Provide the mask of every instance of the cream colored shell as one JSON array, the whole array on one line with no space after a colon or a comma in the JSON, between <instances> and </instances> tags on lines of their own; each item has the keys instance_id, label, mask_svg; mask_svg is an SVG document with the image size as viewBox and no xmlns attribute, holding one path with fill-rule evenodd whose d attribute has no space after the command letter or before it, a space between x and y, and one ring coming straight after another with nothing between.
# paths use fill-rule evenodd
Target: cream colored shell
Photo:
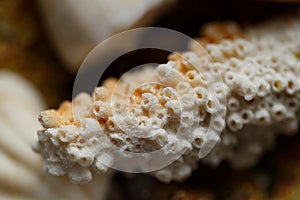
<instances>
[{"instance_id":1,"label":"cream colored shell","mask_svg":"<svg viewBox=\"0 0 300 200\"><path fill-rule=\"evenodd\" d=\"M168 144L174 149L183 149L187 151L177 160L168 166L151 173L163 182L176 181L182 181L190 175L200 161L212 166L217 166L223 161L227 161L234 168L248 167L256 163L264 152L273 147L277 136L281 134L289 135L297 132L298 128L300 101L300 16L296 15L288 18L278 19L254 27L250 27L240 32L237 26L231 23L215 23L206 26L205 37L198 40L203 44L204 49L199 49L192 43L189 51L178 54L170 54L168 63L160 65L156 68L147 68L129 74L119 82L114 79L109 79L100 87L96 88L92 97L86 94L79 94L73 102L73 107L77 112L79 119L72 118L72 106L70 102L64 102L58 110L50 110L42 112L39 119L45 130L38 132L39 142L39 148L45 161L44 165L51 174L67 173L71 179L77 169L69 165L69 162L80 168L85 173L76 174L79 181L85 182L92 179L90 174L95 168L100 171L108 170L100 162L104 158L114 162L114 155L103 157L101 153L106 149L117 146L125 151L136 152L152 152ZM199 128L194 132L195 138L191 143L184 137L176 135L176 127L182 122L183 131L186 135L190 135L191 119L200 124ZM145 139L136 138L132 133L136 132L152 136ZM217 143L213 150L205 157L203 152L213 143ZM211 95L205 83L211 83L216 95ZM199 63L200 67L199 71L195 70L190 63ZM168 148L164 148L164 155L168 155L173 152ZM109 137L112 142L108 143L101 139L105 136ZM219 114L227 110L225 120ZM217 74L222 76L223 82L216 78ZM220 102L226 98L226 107ZM219 34L210 34L213 30L217 30ZM116 101L112 102L112 96L117 96ZM113 108L121 112L112 112ZM218 92L223 87L225 92ZM216 114L211 124L211 117ZM114 88L118 82L119 89ZM216 133L222 131L221 137ZM152 85L153 81L160 85ZM125 94L131 94L129 99ZM174 95L177 91L178 96Z\"/></svg>"},{"instance_id":2,"label":"cream colored shell","mask_svg":"<svg viewBox=\"0 0 300 200\"><path fill-rule=\"evenodd\" d=\"M110 36L119 32L127 29L141 26L150 25L153 21L173 4L175 0L87 0L38 0L40 7L40 9L52 40L58 51L62 59L72 72L76 72L87 53L91 50L100 42L106 39Z\"/></svg>"},{"instance_id":3,"label":"cream colored shell","mask_svg":"<svg viewBox=\"0 0 300 200\"><path fill-rule=\"evenodd\" d=\"M45 107L44 103L36 89L26 80L18 75L8 71L1 70L0 73L0 164L0 199L18 200L59 200L72 199L76 200L93 199L104 199L108 185L109 175L96 176L94 182L85 186L76 185L69 183L68 179L60 177L53 177L44 172L40 156L32 150L31 145L36 139L35 132L41 128L36 117L41 110Z\"/></svg>"}]
</instances>

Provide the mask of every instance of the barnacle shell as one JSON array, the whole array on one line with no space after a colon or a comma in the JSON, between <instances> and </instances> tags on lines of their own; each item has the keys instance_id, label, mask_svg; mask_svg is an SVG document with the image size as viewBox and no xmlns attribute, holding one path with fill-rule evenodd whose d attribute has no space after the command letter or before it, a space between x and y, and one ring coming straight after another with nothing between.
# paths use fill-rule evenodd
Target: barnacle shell
<instances>
[{"instance_id":1,"label":"barnacle shell","mask_svg":"<svg viewBox=\"0 0 300 200\"><path fill-rule=\"evenodd\" d=\"M91 0L87 1L77 0L39 0L40 7L50 34L53 41L63 60L70 69L71 71L75 72L79 67L86 54L100 42L112 35L126 29L136 27L148 25L172 4L173 4L175 0L121 0Z\"/></svg>"},{"instance_id":2,"label":"barnacle shell","mask_svg":"<svg viewBox=\"0 0 300 200\"><path fill-rule=\"evenodd\" d=\"M72 199L103 199L105 195L108 184L108 175L99 176L94 180L92 184L84 186L80 186L69 183L66 178L60 177L52 177L43 171L41 159L39 155L32 150L31 145L36 139L36 135L32 133L41 128L36 118L39 112L45 107L44 103L35 88L23 78L11 72L2 70L0 72L0 164L0 199L39 200L46 200L55 199L59 200Z\"/></svg>"},{"instance_id":3,"label":"barnacle shell","mask_svg":"<svg viewBox=\"0 0 300 200\"><path fill-rule=\"evenodd\" d=\"M255 164L263 153L273 147L277 136L281 134L289 135L297 132L298 128L300 101L300 65L299 61L300 43L300 15L288 18L279 19L240 31L236 26L230 23L221 26L217 23L205 27L214 30L221 30L219 35L199 39L208 55L192 43L189 51L179 54L175 53L170 55L168 64L160 64L157 68L148 68L129 73L119 81L112 79L105 81L102 87L96 88L92 98L87 94L80 94L73 100L73 110L77 111L77 118L73 117L71 102L64 102L57 111L53 110L43 111L39 119L45 130L38 132L39 142L39 148L45 160L44 166L52 174L67 173L73 179L74 173L77 169L69 165L70 162L85 172L78 179L83 182L91 179L91 169L95 168L101 171L105 171L107 166L100 165L103 160L114 162L115 156L108 154L103 155L106 149L112 149L118 146L126 156L126 152L147 153L159 149L163 151L165 157L180 149L187 150L180 158L171 164L151 173L165 183L172 180L181 181L188 177L197 166L199 160L212 166L218 165L221 161L226 160L233 167L238 168L247 167ZM206 83L212 84L215 95L209 93ZM204 157L212 143L217 143L212 151ZM195 70L190 63L199 63L200 71ZM192 131L195 135L191 142L187 139ZM152 137L136 138L136 133ZM193 123L198 123L199 127L193 132ZM221 75L224 82L216 79L217 73ZM181 135L176 135L178 127L182 128ZM67 156L52 156L56 153L67 154ZM229 103L225 106L221 102L224 98ZM227 113L225 118L221 117L226 109ZM61 145L55 140L62 141L66 145ZM109 138L111 142L104 140L105 136ZM216 133L222 131L221 137ZM48 159L54 159L55 163ZM76 136L76 140L71 139Z\"/></svg>"}]
</instances>

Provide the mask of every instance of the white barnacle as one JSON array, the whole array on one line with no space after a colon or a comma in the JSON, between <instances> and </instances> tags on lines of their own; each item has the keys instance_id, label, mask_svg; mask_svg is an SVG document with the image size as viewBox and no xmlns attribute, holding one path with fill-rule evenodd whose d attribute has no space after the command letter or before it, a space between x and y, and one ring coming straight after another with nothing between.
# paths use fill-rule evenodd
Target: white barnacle
<instances>
[{"instance_id":1,"label":"white barnacle","mask_svg":"<svg viewBox=\"0 0 300 200\"><path fill-rule=\"evenodd\" d=\"M265 80L261 78L254 78L253 82L254 80L254 83L258 84L257 85L257 94L259 97L263 97L270 93L270 89L271 87L269 83Z\"/></svg>"},{"instance_id":2,"label":"white barnacle","mask_svg":"<svg viewBox=\"0 0 300 200\"><path fill-rule=\"evenodd\" d=\"M230 97L227 104L229 112L230 111L237 111L240 107L240 102L237 98L231 97Z\"/></svg>"},{"instance_id":3,"label":"white barnacle","mask_svg":"<svg viewBox=\"0 0 300 200\"><path fill-rule=\"evenodd\" d=\"M247 40L242 39L238 39L234 41L234 50L237 55L239 58L243 58L250 55L250 54L254 53L255 49L254 51L254 45L247 41Z\"/></svg>"},{"instance_id":4,"label":"white barnacle","mask_svg":"<svg viewBox=\"0 0 300 200\"><path fill-rule=\"evenodd\" d=\"M238 113L234 113L229 116L228 116L226 120L227 124L227 125L231 131L235 132L240 130L242 129L244 124L242 119Z\"/></svg>"},{"instance_id":5,"label":"white barnacle","mask_svg":"<svg viewBox=\"0 0 300 200\"><path fill-rule=\"evenodd\" d=\"M286 113L287 111L285 106L281 104L276 104L272 106L271 111L272 116L274 119L279 121L285 118L286 117Z\"/></svg>"},{"instance_id":6,"label":"white barnacle","mask_svg":"<svg viewBox=\"0 0 300 200\"><path fill-rule=\"evenodd\" d=\"M220 49L225 56L229 56L233 55L234 49L233 42L229 40L225 40L227 39L223 40L222 40L220 44Z\"/></svg>"},{"instance_id":7,"label":"white barnacle","mask_svg":"<svg viewBox=\"0 0 300 200\"><path fill-rule=\"evenodd\" d=\"M225 59L225 58L222 52L218 47L217 45L213 44L208 44L206 47L207 52L209 53L213 60L217 62L224 61Z\"/></svg>"},{"instance_id":8,"label":"white barnacle","mask_svg":"<svg viewBox=\"0 0 300 200\"><path fill-rule=\"evenodd\" d=\"M271 119L270 114L267 109L262 108L262 109L256 111L254 115L255 121L258 125L266 125L271 123Z\"/></svg>"},{"instance_id":9,"label":"white barnacle","mask_svg":"<svg viewBox=\"0 0 300 200\"><path fill-rule=\"evenodd\" d=\"M158 66L157 71L159 75L160 81L164 84L172 86L176 86L176 85L178 82L178 80L184 80L183 76L175 69L173 68L176 64L176 62L172 61L170 61L166 64L162 64Z\"/></svg>"}]
</instances>

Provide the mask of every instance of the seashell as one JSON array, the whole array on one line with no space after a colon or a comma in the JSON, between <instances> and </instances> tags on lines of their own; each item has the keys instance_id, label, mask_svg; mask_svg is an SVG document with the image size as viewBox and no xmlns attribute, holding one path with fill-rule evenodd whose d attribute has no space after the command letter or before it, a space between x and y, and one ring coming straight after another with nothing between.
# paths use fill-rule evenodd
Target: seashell
<instances>
[{"instance_id":1,"label":"seashell","mask_svg":"<svg viewBox=\"0 0 300 200\"><path fill-rule=\"evenodd\" d=\"M39 5L43 15L46 27L48 28L49 34L63 61L69 68L71 71L76 72L87 53L94 48L97 44L110 36L126 29L148 25L156 19L161 13L169 8L176 0L138 0L140 1L126 0L119 1L113 0L94 0L90 1L74 0L39 0Z\"/></svg>"},{"instance_id":2,"label":"seashell","mask_svg":"<svg viewBox=\"0 0 300 200\"><path fill-rule=\"evenodd\" d=\"M45 106L41 97L34 87L26 80L18 75L8 71L2 70L0 72L0 164L0 199L21 200L45 200L56 199L60 200L67 199L103 199L107 189L109 176L106 175L96 176L96 180L90 185L82 186L72 184L64 177L52 177L43 171L41 156L33 151L30 145L36 138L35 131L41 128L36 118L38 114Z\"/></svg>"}]
</instances>

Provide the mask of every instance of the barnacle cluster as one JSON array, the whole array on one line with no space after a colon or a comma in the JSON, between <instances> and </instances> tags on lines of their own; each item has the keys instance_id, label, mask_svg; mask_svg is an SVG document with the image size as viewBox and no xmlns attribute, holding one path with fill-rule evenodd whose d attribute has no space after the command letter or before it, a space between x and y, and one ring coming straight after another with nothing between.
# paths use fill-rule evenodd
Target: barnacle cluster
<instances>
[{"instance_id":1,"label":"barnacle cluster","mask_svg":"<svg viewBox=\"0 0 300 200\"><path fill-rule=\"evenodd\" d=\"M204 37L197 40L204 46L200 49L192 42L188 52L170 54L168 63L160 65L156 68L146 68L129 73L119 80L107 79L101 87L96 88L92 97L84 93L77 96L73 102L63 102L58 110L48 110L41 113L39 119L44 129L38 132L38 148L44 159L44 167L50 173L56 175L68 174L71 180L77 182L89 182L92 178L92 171L104 172L117 160L109 152L116 148L122 152L147 153L160 150L165 157L183 151L175 162L150 173L166 183L172 180L181 181L188 177L199 161L215 166L225 159L235 168L246 167L256 163L262 153L272 147L278 134L293 134L298 129L300 94L300 65L299 61L300 47L300 16L295 16L287 18L274 20L254 27L250 27L241 31L236 24L228 22L224 23L212 23L203 28ZM215 146L210 153L206 155L212 146ZM192 64L197 63L198 68Z\"/></svg>"}]
</instances>

